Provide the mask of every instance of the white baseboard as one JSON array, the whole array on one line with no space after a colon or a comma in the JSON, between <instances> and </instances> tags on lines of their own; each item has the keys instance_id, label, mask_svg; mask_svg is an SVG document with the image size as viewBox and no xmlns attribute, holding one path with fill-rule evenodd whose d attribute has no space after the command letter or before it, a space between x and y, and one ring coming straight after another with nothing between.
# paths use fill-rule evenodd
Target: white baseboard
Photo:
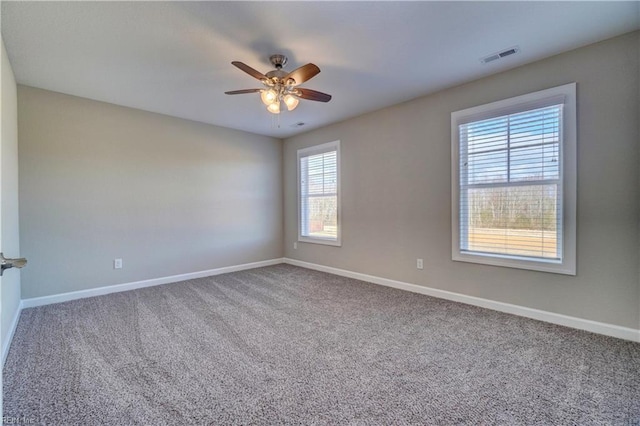
<instances>
[{"instance_id":1,"label":"white baseboard","mask_svg":"<svg viewBox=\"0 0 640 426\"><path fill-rule=\"evenodd\" d=\"M5 339L3 343L2 352L2 366L4 366L14 334L15 333L20 316L23 306L21 300L12 321L10 327L9 332Z\"/></svg>"},{"instance_id":2,"label":"white baseboard","mask_svg":"<svg viewBox=\"0 0 640 426\"><path fill-rule=\"evenodd\" d=\"M2 349L3 363L7 353L22 309L119 292L210 276L284 263L386 286L485 308L591 332L636 342L640 342L640 330L626 327L584 319L477 297L374 276L288 258L278 258L269 260L249 263L178 275L96 288L22 300L21 305L13 321L11 332Z\"/></svg>"},{"instance_id":3,"label":"white baseboard","mask_svg":"<svg viewBox=\"0 0 640 426\"><path fill-rule=\"evenodd\" d=\"M164 277L96 288L40 297L25 299L22 300L22 308L28 308L85 298L132 290L142 288L184 281L186 280L210 276L273 265L284 263L282 258L268 260L230 266L202 271Z\"/></svg>"},{"instance_id":4,"label":"white baseboard","mask_svg":"<svg viewBox=\"0 0 640 426\"><path fill-rule=\"evenodd\" d=\"M284 258L284 263L329 273L381 285L409 291L435 297L485 308L564 326L636 342L640 342L640 329L636 329L574 317L482 298L422 286L341 269L306 262L288 258Z\"/></svg>"}]
</instances>

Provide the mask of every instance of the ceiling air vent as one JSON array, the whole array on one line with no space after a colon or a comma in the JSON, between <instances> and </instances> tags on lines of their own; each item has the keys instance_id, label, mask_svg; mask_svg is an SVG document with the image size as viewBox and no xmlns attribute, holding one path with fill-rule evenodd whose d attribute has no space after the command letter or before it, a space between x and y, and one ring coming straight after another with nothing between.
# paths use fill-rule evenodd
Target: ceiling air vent
<instances>
[{"instance_id":1,"label":"ceiling air vent","mask_svg":"<svg viewBox=\"0 0 640 426\"><path fill-rule=\"evenodd\" d=\"M491 54L480 59L481 63L485 63L484 64L495 61L502 58L513 55L520 52L520 47L516 46L514 47L509 48L497 53Z\"/></svg>"}]
</instances>

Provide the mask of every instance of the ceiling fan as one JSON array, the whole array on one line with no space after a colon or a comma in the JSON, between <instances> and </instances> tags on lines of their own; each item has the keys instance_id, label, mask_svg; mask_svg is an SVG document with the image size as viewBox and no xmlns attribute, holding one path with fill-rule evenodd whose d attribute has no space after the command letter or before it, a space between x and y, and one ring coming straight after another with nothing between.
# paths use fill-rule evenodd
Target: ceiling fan
<instances>
[{"instance_id":1,"label":"ceiling fan","mask_svg":"<svg viewBox=\"0 0 640 426\"><path fill-rule=\"evenodd\" d=\"M287 61L287 57L280 54L270 56L271 63L275 66L275 70L270 71L264 74L241 62L233 60L232 64L244 72L261 81L265 88L247 89L224 92L229 95L253 93L260 92L262 102L267 106L267 110L274 114L279 114L281 102L283 102L289 111L295 109L299 103L299 99L303 99L324 102L329 102L331 99L331 95L314 90L298 87L301 84L309 80L319 73L320 69L316 65L309 63L288 73L282 69L285 65Z\"/></svg>"}]
</instances>

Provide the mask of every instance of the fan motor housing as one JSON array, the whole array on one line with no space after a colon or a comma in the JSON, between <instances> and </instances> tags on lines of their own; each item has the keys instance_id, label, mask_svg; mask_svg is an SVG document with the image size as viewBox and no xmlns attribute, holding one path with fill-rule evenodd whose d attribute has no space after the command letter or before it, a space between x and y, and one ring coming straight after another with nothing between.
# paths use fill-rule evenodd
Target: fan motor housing
<instances>
[{"instance_id":1,"label":"fan motor housing","mask_svg":"<svg viewBox=\"0 0 640 426\"><path fill-rule=\"evenodd\" d=\"M281 69L278 69L267 72L265 75L269 78L271 79L275 77L279 79L280 79L284 78L287 74L287 72L286 72Z\"/></svg>"}]
</instances>

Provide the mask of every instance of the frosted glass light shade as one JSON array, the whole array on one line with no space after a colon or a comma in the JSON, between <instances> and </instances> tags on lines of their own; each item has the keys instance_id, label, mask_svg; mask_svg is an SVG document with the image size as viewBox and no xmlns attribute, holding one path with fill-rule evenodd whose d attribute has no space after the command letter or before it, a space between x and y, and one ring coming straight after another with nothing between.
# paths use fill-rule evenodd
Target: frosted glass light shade
<instances>
[{"instance_id":1,"label":"frosted glass light shade","mask_svg":"<svg viewBox=\"0 0 640 426\"><path fill-rule=\"evenodd\" d=\"M290 94L286 94L283 99L286 105L288 110L291 111L295 109L298 105L299 101L296 97Z\"/></svg>"},{"instance_id":2,"label":"frosted glass light shade","mask_svg":"<svg viewBox=\"0 0 640 426\"><path fill-rule=\"evenodd\" d=\"M280 104L279 100L268 105L267 108L268 111L274 114L279 114L280 112Z\"/></svg>"},{"instance_id":3,"label":"frosted glass light shade","mask_svg":"<svg viewBox=\"0 0 640 426\"><path fill-rule=\"evenodd\" d=\"M264 104L268 106L274 103L277 99L277 93L274 89L271 89L267 90L262 90L261 93L261 99Z\"/></svg>"}]
</instances>

